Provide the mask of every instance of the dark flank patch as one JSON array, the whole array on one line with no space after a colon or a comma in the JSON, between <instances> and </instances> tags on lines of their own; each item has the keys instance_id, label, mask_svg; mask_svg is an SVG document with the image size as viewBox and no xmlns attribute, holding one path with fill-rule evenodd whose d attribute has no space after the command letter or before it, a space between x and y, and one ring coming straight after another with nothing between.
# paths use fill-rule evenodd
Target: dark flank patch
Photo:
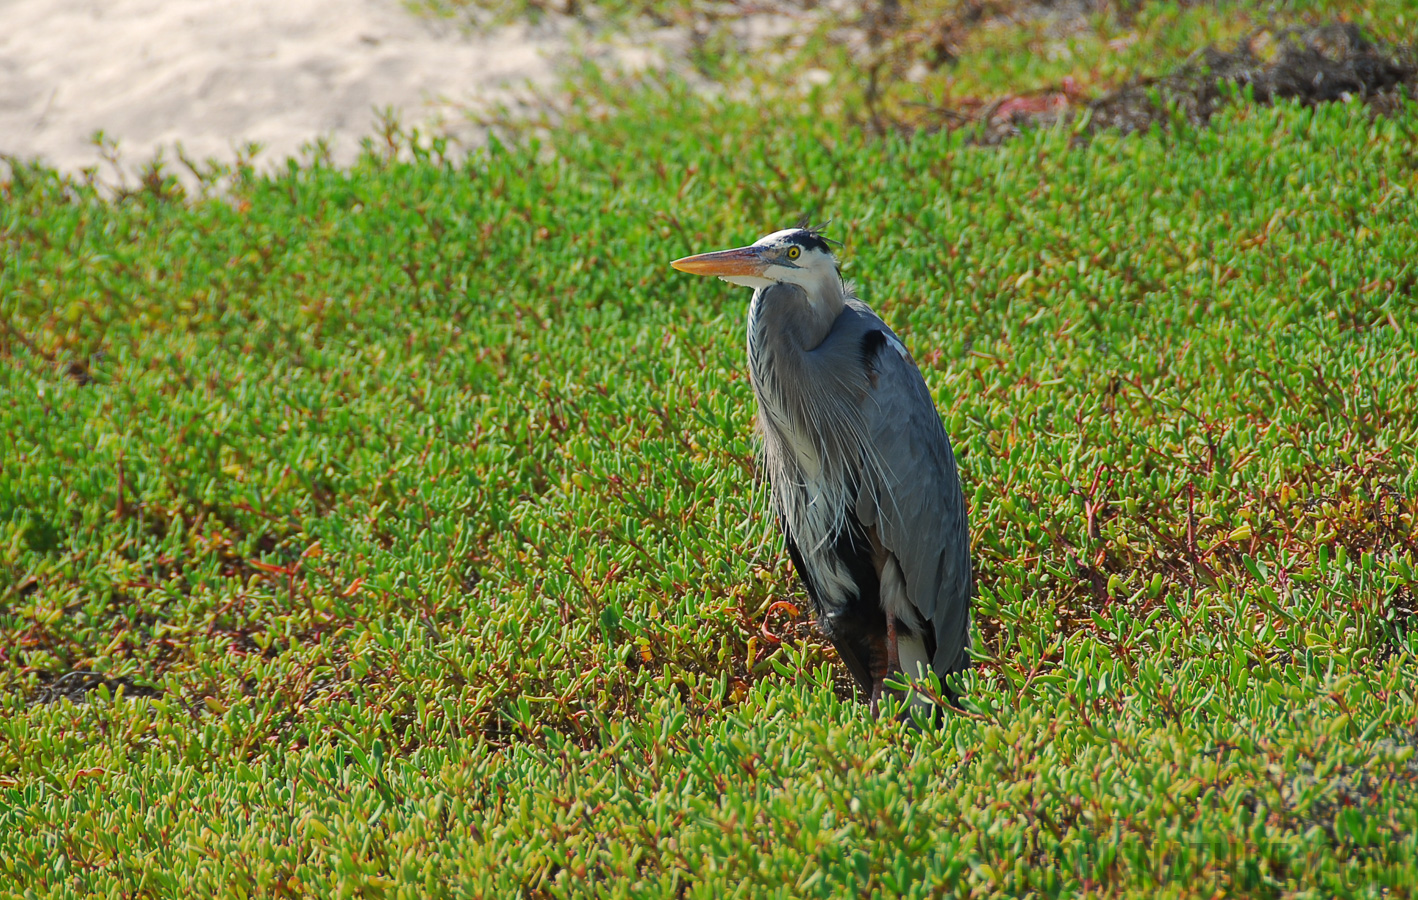
<instances>
[{"instance_id":1,"label":"dark flank patch","mask_svg":"<svg viewBox=\"0 0 1418 900\"><path fill-rule=\"evenodd\" d=\"M873 330L863 336L860 351L861 360L869 382L872 388L876 388L878 383L877 356L886 341L885 333L879 330Z\"/></svg>"},{"instance_id":2,"label":"dark flank patch","mask_svg":"<svg viewBox=\"0 0 1418 900\"><path fill-rule=\"evenodd\" d=\"M864 335L861 342L860 355L863 365L869 369L874 369L877 355L887 341L886 334L880 330L872 330Z\"/></svg>"}]
</instances>

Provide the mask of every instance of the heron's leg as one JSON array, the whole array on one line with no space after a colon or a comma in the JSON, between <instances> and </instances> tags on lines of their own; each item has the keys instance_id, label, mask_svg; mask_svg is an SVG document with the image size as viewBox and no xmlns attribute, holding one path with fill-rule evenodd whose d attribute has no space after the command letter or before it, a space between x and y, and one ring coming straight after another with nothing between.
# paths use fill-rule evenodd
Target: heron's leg
<instances>
[{"instance_id":1,"label":"heron's leg","mask_svg":"<svg viewBox=\"0 0 1418 900\"><path fill-rule=\"evenodd\" d=\"M873 717L878 714L880 701L885 692L885 679L900 671L900 665L896 623L896 618L888 613L886 617L887 623L887 629L885 645L885 664L883 668L873 671L874 681L871 697L870 706Z\"/></svg>"},{"instance_id":2,"label":"heron's leg","mask_svg":"<svg viewBox=\"0 0 1418 900\"><path fill-rule=\"evenodd\" d=\"M886 673L887 677L900 671L900 665L897 630L897 621L894 615L887 614L887 654Z\"/></svg>"}]
</instances>

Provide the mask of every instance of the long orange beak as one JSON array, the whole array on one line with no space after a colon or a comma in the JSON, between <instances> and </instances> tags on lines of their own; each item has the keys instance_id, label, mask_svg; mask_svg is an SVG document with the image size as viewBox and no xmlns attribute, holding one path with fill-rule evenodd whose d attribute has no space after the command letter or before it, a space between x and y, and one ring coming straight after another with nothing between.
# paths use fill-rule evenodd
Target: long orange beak
<instances>
[{"instance_id":1,"label":"long orange beak","mask_svg":"<svg viewBox=\"0 0 1418 900\"><path fill-rule=\"evenodd\" d=\"M712 276L761 276L767 267L758 249L753 246L735 249L705 253L674 260L671 264L675 269L694 274Z\"/></svg>"}]
</instances>

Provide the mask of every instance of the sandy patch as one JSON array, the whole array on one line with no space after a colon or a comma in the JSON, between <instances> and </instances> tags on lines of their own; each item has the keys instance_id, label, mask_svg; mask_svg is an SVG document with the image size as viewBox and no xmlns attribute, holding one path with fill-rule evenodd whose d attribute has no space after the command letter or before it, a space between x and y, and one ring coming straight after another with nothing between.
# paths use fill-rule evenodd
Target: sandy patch
<instances>
[{"instance_id":1,"label":"sandy patch","mask_svg":"<svg viewBox=\"0 0 1418 900\"><path fill-rule=\"evenodd\" d=\"M477 143L480 131L459 114L461 108L505 101L529 83L545 87L555 83L557 60L571 57L574 43L562 27L509 27L474 36L412 15L395 0L0 0L0 155L41 159L71 173L102 162L91 138L99 128L117 142L128 169L162 151L169 160L179 142L189 158L232 160L242 144L254 140L265 147L257 160L269 165L296 154L313 138L329 138L336 161L347 162L357 154L360 138L373 133L379 108L398 109L404 124L430 123L462 143Z\"/></svg>"}]
</instances>

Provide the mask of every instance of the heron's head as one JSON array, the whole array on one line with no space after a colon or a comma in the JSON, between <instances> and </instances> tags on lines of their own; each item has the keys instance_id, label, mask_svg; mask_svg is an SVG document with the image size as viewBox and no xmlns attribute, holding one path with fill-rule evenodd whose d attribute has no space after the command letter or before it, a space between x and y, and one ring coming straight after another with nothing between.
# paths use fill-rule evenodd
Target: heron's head
<instances>
[{"instance_id":1,"label":"heron's head","mask_svg":"<svg viewBox=\"0 0 1418 900\"><path fill-rule=\"evenodd\" d=\"M802 287L811 301L829 297L838 299L844 291L839 268L826 239L813 229L798 227L774 232L746 247L706 253L675 260L670 264L679 270L696 274L716 276L735 285L762 288L781 283L790 283Z\"/></svg>"}]
</instances>

